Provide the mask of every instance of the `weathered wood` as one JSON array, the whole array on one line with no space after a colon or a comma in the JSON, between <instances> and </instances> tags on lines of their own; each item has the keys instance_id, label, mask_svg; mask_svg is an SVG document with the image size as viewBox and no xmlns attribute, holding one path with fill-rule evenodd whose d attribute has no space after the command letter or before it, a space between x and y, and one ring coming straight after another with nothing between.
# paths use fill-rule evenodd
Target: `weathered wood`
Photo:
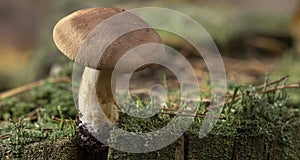
<instances>
[{"instance_id":1,"label":"weathered wood","mask_svg":"<svg viewBox=\"0 0 300 160\"><path fill-rule=\"evenodd\" d=\"M79 160L84 159L84 157L83 152L82 152L80 147L78 146L72 141L68 139L58 139L60 140L53 141L47 140L30 144L24 147L22 157L22 159L29 160L35 159L36 160L52 159L53 160L60 160L64 159L69 160Z\"/></svg>"},{"instance_id":2,"label":"weathered wood","mask_svg":"<svg viewBox=\"0 0 300 160\"><path fill-rule=\"evenodd\" d=\"M199 138L197 133L190 132L184 133L186 134L177 140L177 141L162 149L157 151L137 154L121 152L110 148L108 158L110 160L127 160L133 160L137 159L150 160L154 159L161 160L169 159L182 160L186 159L190 160L207 159L254 159L270 160L288 159L298 159L300 156L300 147L299 128L292 128L294 129L288 130L284 133L275 133L277 134L275 138L265 134L251 135L247 135L247 133L243 133L230 135L214 134L209 134L205 137L201 139ZM80 146L80 142L68 139L59 139L55 141L46 140L41 142L38 142L25 146L23 150L22 159L34 159L38 160L47 159L51 159L55 160L61 159L76 160L99 159L99 157L92 157L92 148L87 149ZM280 136L285 137L290 134L290 144L279 138ZM127 144L133 143L135 142L127 142Z\"/></svg>"},{"instance_id":3,"label":"weathered wood","mask_svg":"<svg viewBox=\"0 0 300 160\"><path fill-rule=\"evenodd\" d=\"M231 159L234 153L233 154L234 140L234 136L217 135L209 134L205 137L201 139L199 138L197 133L188 133L186 137L188 150L187 157L187 159L191 160L206 159Z\"/></svg>"},{"instance_id":4,"label":"weathered wood","mask_svg":"<svg viewBox=\"0 0 300 160\"><path fill-rule=\"evenodd\" d=\"M38 142L27 145L23 148L22 158L20 159L31 160L33 159L40 160L48 159L55 160L104 160L108 157L107 156L107 152L105 148L99 148L99 142L94 142L93 144L89 142L85 143L86 144L90 144L90 146L86 146L83 148L84 144L80 144L78 143L83 143L75 139L60 139L53 141L49 140L45 140L41 142ZM106 154L106 155L102 155L101 153L102 153Z\"/></svg>"},{"instance_id":5,"label":"weathered wood","mask_svg":"<svg viewBox=\"0 0 300 160\"><path fill-rule=\"evenodd\" d=\"M140 159L147 160L154 160L152 159L159 160L164 160L168 159L177 160L183 160L184 158L184 137L182 136L175 142L164 148L160 149L161 150L145 153L129 153L123 152L110 148L109 153L109 160L113 160L117 159L124 160L142 160Z\"/></svg>"},{"instance_id":6,"label":"weathered wood","mask_svg":"<svg viewBox=\"0 0 300 160\"><path fill-rule=\"evenodd\" d=\"M225 160L229 159L233 160L246 159L276 160L287 159L293 159L298 160L300 157L300 127L289 127L284 131L273 129L275 130L271 131L275 133L263 134L255 133L250 134L246 132L247 133L238 133L226 135L218 134L209 134L205 137L201 139L198 138L198 134L195 132L188 132L186 139L188 141L187 146L188 148L187 159L191 160L210 159L218 159Z\"/></svg>"},{"instance_id":7,"label":"weathered wood","mask_svg":"<svg viewBox=\"0 0 300 160\"><path fill-rule=\"evenodd\" d=\"M242 134L238 135L237 135L234 140L234 146L232 149L233 152L232 159L236 160L243 159L268 159L268 151L267 149L269 145L267 140L267 136L265 135L258 135L254 136Z\"/></svg>"}]
</instances>

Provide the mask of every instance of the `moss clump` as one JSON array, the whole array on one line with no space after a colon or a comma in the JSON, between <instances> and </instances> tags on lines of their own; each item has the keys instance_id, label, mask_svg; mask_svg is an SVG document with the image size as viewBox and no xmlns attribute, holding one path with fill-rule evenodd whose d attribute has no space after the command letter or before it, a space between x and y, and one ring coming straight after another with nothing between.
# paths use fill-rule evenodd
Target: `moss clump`
<instances>
[{"instance_id":1,"label":"moss clump","mask_svg":"<svg viewBox=\"0 0 300 160\"><path fill-rule=\"evenodd\" d=\"M67 121L63 120L63 115L60 122L51 120L47 114L43 114L44 117L39 117L36 122L32 122L28 119L21 119L17 122L11 122L7 124L3 127L3 131L5 131L6 138L0 138L0 147L1 155L7 159L14 158L19 158L24 156L24 151L26 151L25 146L32 143L37 142L44 141L42 140L47 139L50 141L57 140L63 138L73 138L75 134L76 128L75 121L71 120Z\"/></svg>"},{"instance_id":2,"label":"moss clump","mask_svg":"<svg viewBox=\"0 0 300 160\"><path fill-rule=\"evenodd\" d=\"M198 131L196 134L188 133L186 133L186 138L188 151L187 156L188 159L230 159L233 155L232 149L234 145L234 135L231 135L233 136L217 134L219 135L214 134L210 134L208 135L204 138L200 139L198 136Z\"/></svg>"},{"instance_id":3,"label":"moss clump","mask_svg":"<svg viewBox=\"0 0 300 160\"><path fill-rule=\"evenodd\" d=\"M189 149L188 157L192 159L196 157L201 157L205 159L288 159L299 159L300 155L299 142L299 133L300 125L299 121L300 117L299 107L291 106L288 105L288 96L285 90L270 90L266 87L262 88L259 90L253 87L245 86L238 86L234 88L232 100L224 106L221 116L225 118L219 120L213 129L205 138L201 139L197 138L200 130L201 123L193 123L188 132L188 145Z\"/></svg>"},{"instance_id":4,"label":"moss clump","mask_svg":"<svg viewBox=\"0 0 300 160\"><path fill-rule=\"evenodd\" d=\"M59 160L79 160L84 158L82 152L81 153L81 148L76 145L73 140L65 138L59 138L61 139L53 140L45 140L38 142L32 143L25 146L24 146L22 154L22 159L33 159L42 160L46 159Z\"/></svg>"},{"instance_id":5,"label":"moss clump","mask_svg":"<svg viewBox=\"0 0 300 160\"><path fill-rule=\"evenodd\" d=\"M75 118L76 112L76 108L74 107L74 103L71 83L51 83L46 81L39 87L34 87L27 92L5 99L0 101L0 121L12 119L13 120L17 120L22 117L35 117L39 109L42 109L46 113L51 116L55 116L56 117L60 115L57 109L58 105L62 106L61 110L64 116L68 118Z\"/></svg>"},{"instance_id":6,"label":"moss clump","mask_svg":"<svg viewBox=\"0 0 300 160\"><path fill-rule=\"evenodd\" d=\"M70 117L75 117L76 113L73 100L72 93L69 89L72 86L68 83L58 83L54 84L46 82L42 86L33 88L27 92L10 98L5 99L0 101L0 109L2 113L0 116L0 120L2 120L1 125L0 135L4 135L4 137L0 138L0 149L2 157L8 159L22 157L24 146L31 143L41 141L45 139L53 140L58 138L67 137L73 137L75 134L76 125L74 120L65 120L65 116ZM57 106L59 105L66 105L63 107Z\"/></svg>"},{"instance_id":7,"label":"moss clump","mask_svg":"<svg viewBox=\"0 0 300 160\"><path fill-rule=\"evenodd\" d=\"M299 159L300 155L300 125L299 116L300 118L299 106L291 106L288 102L288 94L283 90L278 89L270 91L266 84L263 88L257 88L249 86L237 86L233 87L233 94L228 100L216 124L211 132L205 137L201 139L198 136L204 117L196 117L190 127L178 140L168 146L159 150L147 153L126 153L110 148L109 153L109 159L205 159ZM83 159L82 155L86 156L83 150L74 139L76 125L73 120L65 119L65 117L75 117L75 109L71 90L68 90L70 83L62 83L56 84L46 83L38 88L34 88L28 92L17 96L0 101L0 108L3 113L0 134L0 158L5 159L16 158L31 159L41 157L44 159ZM145 119L141 118L137 118L121 112L119 121L113 131L118 128L123 129L122 133L117 135L115 134L110 135L109 140L110 144L134 149L137 148L143 149L147 143L159 137L154 137L149 134L139 141L142 143L128 141L120 141L137 133L146 133L156 131L164 127L175 118L175 114L164 114L160 113L150 118ZM200 105L198 114L205 114L207 110L204 105ZM159 143L164 139L169 138L176 133L170 132L167 137L160 137ZM137 112L144 109L142 105L137 107ZM181 126L171 126L179 130L182 130ZM19 106L20 110L12 109ZM7 121L7 119L12 119L12 121Z\"/></svg>"},{"instance_id":8,"label":"moss clump","mask_svg":"<svg viewBox=\"0 0 300 160\"><path fill-rule=\"evenodd\" d=\"M216 125L210 133L206 137L199 139L199 133L203 118L195 118L193 123L183 137L184 144L177 141L161 150L144 154L124 153L110 148L110 155L111 159L125 159L131 157L128 159L150 159L146 156L158 159L165 159L161 157L168 157L174 159L174 154L176 149L180 148L185 158L190 159L297 159L300 157L299 142L299 131L300 127L299 118L300 118L299 107L291 106L288 105L288 96L285 90L269 88L265 86L262 88L257 88L249 86L235 86L233 89L233 94L224 107L219 119ZM143 148L147 141L151 140L151 136L139 141L143 144L127 141L120 144L120 139L126 139L131 134L145 132L151 132L159 129L166 125L175 116L160 114L148 119L143 119L133 118L130 116L121 114L121 118L117 126L133 133L122 133L115 137L111 137L111 142L119 142L118 144L124 147ZM199 108L199 113L203 113L203 108Z\"/></svg>"},{"instance_id":9,"label":"moss clump","mask_svg":"<svg viewBox=\"0 0 300 160\"><path fill-rule=\"evenodd\" d=\"M144 151L147 144L153 142L154 138L156 142L158 138L164 138L160 141L158 140L159 143L153 145L161 145L165 139L168 139L175 134L170 131L169 135L170 137L162 137L158 135L147 134L143 137L142 137L137 141L130 141L131 137L135 135L135 133L146 133L155 131L160 129L166 126L174 116L166 115L156 115L150 118L145 119L133 117L124 113L120 113L120 119L115 129L120 128L124 131L118 131L118 134L111 134L109 141L112 147L110 148L109 155L109 159L128 159L132 160L137 159L135 160L142 159L178 159L176 158L182 159L184 155L184 147L183 149L184 138L182 137L177 140L173 143L159 150L146 153L125 153L114 149L114 145L120 147L126 150L137 150ZM124 139L128 139L128 141L124 141Z\"/></svg>"}]
</instances>

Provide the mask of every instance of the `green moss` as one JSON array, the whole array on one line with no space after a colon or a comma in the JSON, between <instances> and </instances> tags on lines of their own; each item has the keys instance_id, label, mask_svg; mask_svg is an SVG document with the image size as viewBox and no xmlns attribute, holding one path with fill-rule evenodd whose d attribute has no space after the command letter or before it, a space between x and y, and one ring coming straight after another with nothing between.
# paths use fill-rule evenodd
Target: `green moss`
<instances>
[{"instance_id":1,"label":"green moss","mask_svg":"<svg viewBox=\"0 0 300 160\"><path fill-rule=\"evenodd\" d=\"M270 92L263 92L271 88L267 87L260 89L249 86L232 86L233 95L232 102L226 104L216 125L210 133L205 137L201 139L198 136L203 119L199 117L195 118L191 126L181 138L168 146L157 151L140 154L126 153L110 148L109 155L111 159L182 159L184 157L191 159L265 159L269 158L274 159L298 159L300 156L300 138L299 107L289 105L287 92L283 90L277 90ZM57 159L72 159L71 156L79 157L83 154L73 140L76 126L74 120L68 120L69 117L74 118L76 113L71 90L71 85L68 83L44 83L41 87L33 88L28 92L0 101L1 116L0 145L0 155L1 159L16 158L38 159L38 157ZM176 116L167 114L158 114L148 119L137 118L121 112L117 127L135 133L145 133L155 131L167 125ZM145 143L138 144L136 142L124 141L119 140L131 135L125 133L115 136L111 136L109 140L113 145L115 143L124 147L143 148ZM144 109L146 102L141 101L136 109L137 112ZM198 114L202 114L206 112L205 105L200 104ZM156 137L149 136L140 141L144 142L150 141ZM133 105L131 113L135 113L135 109Z\"/></svg>"},{"instance_id":2,"label":"green moss","mask_svg":"<svg viewBox=\"0 0 300 160\"><path fill-rule=\"evenodd\" d=\"M71 121L65 122L66 121L56 122L46 117L41 117L35 122L30 122L29 120L25 120L21 119L17 122L12 122L3 127L3 131L5 131L8 136L6 139L0 139L0 149L3 155L7 157L14 157L16 158L21 157L24 150L24 146L25 146L34 142L39 142L43 140L43 139L47 139L51 141L63 138L70 138L74 137L76 128L75 121ZM43 116L49 116L44 114Z\"/></svg>"},{"instance_id":3,"label":"green moss","mask_svg":"<svg viewBox=\"0 0 300 160\"><path fill-rule=\"evenodd\" d=\"M64 139L50 140L42 140L44 141L34 143L24 146L22 157L24 159L33 159L42 160L46 159L59 160L72 160L83 159L83 156L81 150L80 152L80 147L78 147L75 142L69 139L63 138Z\"/></svg>"},{"instance_id":4,"label":"green moss","mask_svg":"<svg viewBox=\"0 0 300 160\"><path fill-rule=\"evenodd\" d=\"M0 101L0 112L3 114L0 114L0 120L6 120L10 119L15 120L22 117L29 117L35 115L39 109L43 109L48 115L58 117L59 115L57 108L58 105L62 106L61 108L63 115L67 118L73 118L74 120L76 114L76 110L74 106L74 103L72 91L72 87L70 83L49 83L46 81L39 87L34 87L27 92Z\"/></svg>"},{"instance_id":5,"label":"green moss","mask_svg":"<svg viewBox=\"0 0 300 160\"><path fill-rule=\"evenodd\" d=\"M216 135L210 134L204 138L200 139L199 140L198 134L199 133L195 134L188 133L187 135L188 147L188 153L187 155L188 159L231 159L231 158L233 154L232 149L234 145L234 137L232 136Z\"/></svg>"},{"instance_id":6,"label":"green moss","mask_svg":"<svg viewBox=\"0 0 300 160\"><path fill-rule=\"evenodd\" d=\"M232 102L225 105L220 117L224 117L217 121L216 125L210 133L205 137L201 139L198 137L203 118L196 118L188 130L185 134L184 139L187 143L176 148L188 147L186 155L188 159L267 159L298 159L300 154L299 147L299 138L295 135L299 134L300 125L299 124L299 107L294 107L287 104L288 99L287 92L283 90L266 91L273 87L266 87L259 89L249 86L233 86L233 95ZM121 114L121 118L118 123L118 127L135 133L144 132L149 132L154 131L163 127L175 117L173 116L160 114L148 119L144 119L134 118L125 114ZM135 154L125 153L111 149L110 154L112 158L127 159L124 157L131 157L128 159L146 159L147 155L156 159L164 159L160 157L172 156L166 153L174 153L174 146L178 141L171 145L165 148L169 152L162 152L160 150L146 154ZM118 145L123 145L124 147L143 148L143 146L149 139L140 140L145 143L139 144L127 141L122 144L118 143ZM111 137L111 142L120 142L120 139L126 138L128 133L124 132L116 137ZM199 108L199 113L203 113L203 109ZM139 106L138 110L142 109Z\"/></svg>"},{"instance_id":7,"label":"green moss","mask_svg":"<svg viewBox=\"0 0 300 160\"><path fill-rule=\"evenodd\" d=\"M66 88L70 84L55 84L45 83L42 87L30 89L30 91L14 97L5 99L0 102L0 108L3 112L1 119L6 120L1 123L0 135L7 135L7 137L0 139L0 148L2 155L9 159L13 157L16 158L21 157L24 147L28 144L41 141L44 139L54 140L59 138L68 137L74 137L76 126L74 120L65 120L64 116L75 117L75 107L72 106L73 100ZM64 104L70 108L66 108L57 106L57 104ZM50 118L54 116L56 119ZM12 119L9 121L6 119Z\"/></svg>"}]
</instances>

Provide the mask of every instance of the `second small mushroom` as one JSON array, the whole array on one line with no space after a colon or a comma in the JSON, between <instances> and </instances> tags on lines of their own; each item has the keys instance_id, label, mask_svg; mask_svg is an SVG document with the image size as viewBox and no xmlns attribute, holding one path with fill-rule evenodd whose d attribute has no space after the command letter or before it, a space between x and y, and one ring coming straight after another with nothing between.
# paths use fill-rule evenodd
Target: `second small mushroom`
<instances>
[{"instance_id":1,"label":"second small mushroom","mask_svg":"<svg viewBox=\"0 0 300 160\"><path fill-rule=\"evenodd\" d=\"M107 126L112 126L118 119L118 109L113 94L115 90L115 82L112 78L112 73L117 62L127 51L137 46L148 43L162 44L162 41L159 35L144 21L137 16L124 10L115 8L90 8L77 11L60 20L56 25L53 32L53 36L55 43L60 51L69 58L80 65L85 67L80 84L78 99L79 113L79 118L81 122L93 136L99 140L100 132ZM129 32L117 37L109 44L104 49L98 46L106 46L101 44L96 44L97 46L92 46L85 48L82 46L93 44L97 41L97 43L105 43L109 42L106 37L114 34L114 30L110 30L110 28L120 28L124 26ZM101 28L100 24L106 23L109 18L120 14L121 16L111 23L112 27L108 26ZM134 24L144 26L148 26L148 28L142 28L138 29L130 28ZM124 70L131 65L129 62L128 64L124 66ZM102 54L100 60L97 54ZM132 63L136 60L132 59Z\"/></svg>"}]
</instances>

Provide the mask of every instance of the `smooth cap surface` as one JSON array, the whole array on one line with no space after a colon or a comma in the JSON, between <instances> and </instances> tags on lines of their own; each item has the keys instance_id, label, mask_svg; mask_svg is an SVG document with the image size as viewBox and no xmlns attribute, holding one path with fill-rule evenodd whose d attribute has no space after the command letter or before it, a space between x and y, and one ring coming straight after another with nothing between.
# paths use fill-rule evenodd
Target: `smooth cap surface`
<instances>
[{"instance_id":1,"label":"smooth cap surface","mask_svg":"<svg viewBox=\"0 0 300 160\"><path fill-rule=\"evenodd\" d=\"M152 43L161 44L162 41L159 35L143 20L134 14L124 10L115 8L90 8L77 11L67 16L59 21L54 28L53 35L54 41L60 51L69 58L81 65L95 69L102 70L112 70L120 58L128 51L142 44ZM147 53L151 54L152 58L159 58L161 53L157 53L151 52L152 48L148 48ZM152 50L157 52L157 47ZM140 56L136 60L144 58ZM133 57L133 63L135 60Z\"/></svg>"}]
</instances>

